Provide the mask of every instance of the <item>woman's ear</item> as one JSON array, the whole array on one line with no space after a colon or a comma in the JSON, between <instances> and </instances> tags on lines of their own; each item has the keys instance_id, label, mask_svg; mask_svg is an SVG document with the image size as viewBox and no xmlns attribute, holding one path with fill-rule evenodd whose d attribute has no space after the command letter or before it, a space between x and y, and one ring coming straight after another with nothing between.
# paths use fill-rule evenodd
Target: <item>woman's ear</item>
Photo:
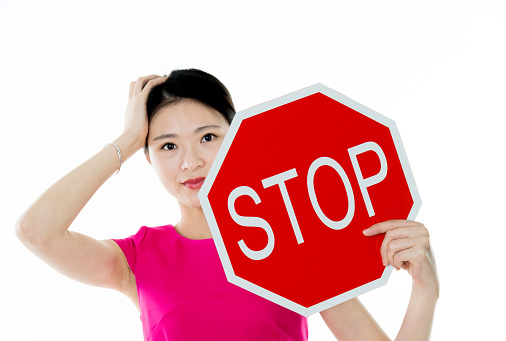
<instances>
[{"instance_id":1,"label":"woman's ear","mask_svg":"<svg viewBox=\"0 0 506 341\"><path fill-rule=\"evenodd\" d=\"M149 153L149 151L147 147L144 147L144 153L147 160L151 165L151 163Z\"/></svg>"}]
</instances>

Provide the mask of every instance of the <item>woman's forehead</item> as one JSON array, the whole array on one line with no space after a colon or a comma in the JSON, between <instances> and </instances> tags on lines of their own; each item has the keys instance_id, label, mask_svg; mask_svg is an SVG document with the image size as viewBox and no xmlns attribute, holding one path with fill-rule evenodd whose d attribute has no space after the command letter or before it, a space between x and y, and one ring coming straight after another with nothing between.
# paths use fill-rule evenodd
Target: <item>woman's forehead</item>
<instances>
[{"instance_id":1,"label":"woman's forehead","mask_svg":"<svg viewBox=\"0 0 506 341\"><path fill-rule=\"evenodd\" d=\"M213 108L198 101L190 99L184 99L176 102L170 103L164 106L157 111L153 117L151 121L155 120L158 117L163 116L165 120L173 120L177 119L182 120L186 120L190 121L197 118L202 118L221 119L226 121L222 114Z\"/></svg>"},{"instance_id":2,"label":"woman's forehead","mask_svg":"<svg viewBox=\"0 0 506 341\"><path fill-rule=\"evenodd\" d=\"M194 100L183 100L175 103L171 103L159 109L155 114L151 120L150 127L150 133L153 133L168 130L176 130L172 132L177 134L177 130L187 130L191 131L196 127L207 125L219 126L224 128L228 128L228 123L221 113L210 107Z\"/></svg>"}]
</instances>

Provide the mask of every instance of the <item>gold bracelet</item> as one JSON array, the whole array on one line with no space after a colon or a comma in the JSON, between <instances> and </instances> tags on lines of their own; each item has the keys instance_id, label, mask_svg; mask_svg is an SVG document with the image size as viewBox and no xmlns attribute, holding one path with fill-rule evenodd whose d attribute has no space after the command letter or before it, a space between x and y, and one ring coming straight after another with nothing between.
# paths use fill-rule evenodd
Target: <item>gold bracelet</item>
<instances>
[{"instance_id":1,"label":"gold bracelet","mask_svg":"<svg viewBox=\"0 0 506 341\"><path fill-rule=\"evenodd\" d=\"M116 147L119 159L119 165L118 169L116 173L116 176L119 172L121 167L122 161L122 157L120 149L115 143L109 143L105 145L104 148L104 150L107 146L112 145Z\"/></svg>"}]
</instances>

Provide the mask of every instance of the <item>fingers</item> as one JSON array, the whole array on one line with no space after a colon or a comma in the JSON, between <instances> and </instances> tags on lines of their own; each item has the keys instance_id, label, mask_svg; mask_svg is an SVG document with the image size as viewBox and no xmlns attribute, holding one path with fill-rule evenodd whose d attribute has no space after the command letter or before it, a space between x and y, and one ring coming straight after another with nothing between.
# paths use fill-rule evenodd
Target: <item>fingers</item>
<instances>
[{"instance_id":1,"label":"fingers","mask_svg":"<svg viewBox=\"0 0 506 341\"><path fill-rule=\"evenodd\" d=\"M153 87L157 86L164 83L167 80L168 76L161 76L159 77L154 79L150 79L146 84L142 90L142 92L149 93Z\"/></svg>"},{"instance_id":2,"label":"fingers","mask_svg":"<svg viewBox=\"0 0 506 341\"><path fill-rule=\"evenodd\" d=\"M382 260L384 266L391 264L398 270L402 268L406 270L411 263L414 250L422 249L424 250L428 248L429 240L429 236L428 231L423 224L417 222L405 220L391 220L386 222L378 223L363 231L365 236L373 236L382 233L386 233L380 249Z\"/></svg>"},{"instance_id":3,"label":"fingers","mask_svg":"<svg viewBox=\"0 0 506 341\"><path fill-rule=\"evenodd\" d=\"M134 81L130 83L129 90L129 100L131 99L133 95L134 89L136 82Z\"/></svg>"},{"instance_id":4,"label":"fingers","mask_svg":"<svg viewBox=\"0 0 506 341\"><path fill-rule=\"evenodd\" d=\"M381 246L380 251L384 265L386 265L385 262L388 258L386 255L388 254L388 249L390 246L391 242L399 240L407 239L412 240L416 238L427 238L428 234L427 230L420 223L420 226L412 225L408 225L405 227L400 227L393 229L389 230L385 233L385 237Z\"/></svg>"},{"instance_id":5,"label":"fingers","mask_svg":"<svg viewBox=\"0 0 506 341\"><path fill-rule=\"evenodd\" d=\"M147 93L152 87L163 83L169 76L161 76L153 74L154 75L150 75L141 77L136 81L130 83L129 99L133 96L138 95L145 88Z\"/></svg>"},{"instance_id":6,"label":"fingers","mask_svg":"<svg viewBox=\"0 0 506 341\"><path fill-rule=\"evenodd\" d=\"M406 238L400 239L393 240L388 243L384 253L385 260L383 261L385 266L389 264L393 265L396 270L399 270L400 268L404 268L405 263L408 262L409 263L412 259L413 253L418 246L423 243L422 238ZM383 252L382 257L383 259Z\"/></svg>"},{"instance_id":7,"label":"fingers","mask_svg":"<svg viewBox=\"0 0 506 341\"><path fill-rule=\"evenodd\" d=\"M430 242L430 237L428 231L423 224L417 222L404 220L392 220L373 225L364 231L364 235L368 236L372 236L385 233L380 250L382 261L384 266L391 265L397 270L404 269L410 274L413 280L413 285L429 290L434 290L437 296L439 293L439 284L436 267L432 253Z\"/></svg>"},{"instance_id":8,"label":"fingers","mask_svg":"<svg viewBox=\"0 0 506 341\"><path fill-rule=\"evenodd\" d=\"M375 224L362 232L367 236L371 236L382 233L386 233L387 231L399 228L416 226L423 225L417 222L406 220L391 220Z\"/></svg>"},{"instance_id":9,"label":"fingers","mask_svg":"<svg viewBox=\"0 0 506 341\"><path fill-rule=\"evenodd\" d=\"M152 79L158 78L161 76L157 75L153 74L154 75L142 76L144 77L139 77L135 83L134 88L133 95L136 95L140 93L148 81Z\"/></svg>"}]
</instances>

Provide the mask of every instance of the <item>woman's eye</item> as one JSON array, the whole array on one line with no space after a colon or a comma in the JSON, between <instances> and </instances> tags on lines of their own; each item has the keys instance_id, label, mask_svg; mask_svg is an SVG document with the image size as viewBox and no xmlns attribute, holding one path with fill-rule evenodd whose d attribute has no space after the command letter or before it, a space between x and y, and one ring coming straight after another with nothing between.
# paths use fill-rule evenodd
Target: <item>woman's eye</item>
<instances>
[{"instance_id":1,"label":"woman's eye","mask_svg":"<svg viewBox=\"0 0 506 341\"><path fill-rule=\"evenodd\" d=\"M207 134L204 136L203 137L201 142L209 142L215 138L217 136L213 134Z\"/></svg>"},{"instance_id":2,"label":"woman's eye","mask_svg":"<svg viewBox=\"0 0 506 341\"><path fill-rule=\"evenodd\" d=\"M161 149L168 150L172 150L176 148L176 145L172 143L167 143L163 145Z\"/></svg>"}]
</instances>

